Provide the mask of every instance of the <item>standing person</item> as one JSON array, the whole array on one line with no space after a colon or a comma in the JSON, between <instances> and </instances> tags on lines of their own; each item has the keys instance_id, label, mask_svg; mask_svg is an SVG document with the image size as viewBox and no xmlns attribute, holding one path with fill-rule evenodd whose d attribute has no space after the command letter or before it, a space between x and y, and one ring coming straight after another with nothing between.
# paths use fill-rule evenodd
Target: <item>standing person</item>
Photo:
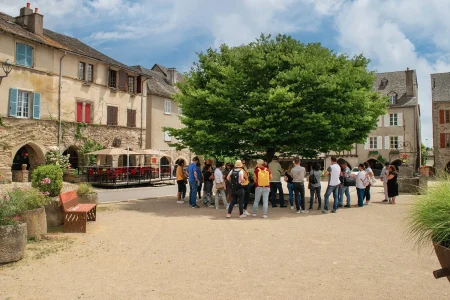
<instances>
[{"instance_id":1,"label":"standing person","mask_svg":"<svg viewBox=\"0 0 450 300\"><path fill-rule=\"evenodd\" d=\"M202 187L203 183L202 171L200 162L197 162L196 167L197 165L197 177L199 181L199 182L197 190L198 196L200 200L202 199L201 194Z\"/></svg>"},{"instance_id":2,"label":"standing person","mask_svg":"<svg viewBox=\"0 0 450 300\"><path fill-rule=\"evenodd\" d=\"M364 164L359 164L358 168L359 170L358 174L356 176L356 185L358 201L358 207L363 207L364 205L364 198L366 187L366 183L368 179L368 177L365 171L365 167Z\"/></svg>"},{"instance_id":3,"label":"standing person","mask_svg":"<svg viewBox=\"0 0 450 300\"><path fill-rule=\"evenodd\" d=\"M366 186L365 193L365 201L366 199L365 205L369 205L369 203L371 199L371 193L370 191L371 185L369 181L369 185ZM368 162L365 162L364 164L366 173L369 178L369 180L374 177L374 174Z\"/></svg>"},{"instance_id":4,"label":"standing person","mask_svg":"<svg viewBox=\"0 0 450 300\"><path fill-rule=\"evenodd\" d=\"M225 182L221 168L222 168L223 164L222 162L217 162L216 164L216 168L214 172L214 178L216 185L216 189L217 189L215 197L215 205L216 209L219 209L219 194L221 197L225 208L227 207L227 203L225 191Z\"/></svg>"},{"instance_id":5,"label":"standing person","mask_svg":"<svg viewBox=\"0 0 450 300\"><path fill-rule=\"evenodd\" d=\"M351 174L351 170L348 166L346 162L344 162L341 164L343 183L342 181L341 187L339 191L340 196L340 200L339 207L343 207L344 194L345 194L347 202L345 206L347 208L351 207L350 188L350 186L346 186L345 183L345 178L349 178L352 177Z\"/></svg>"},{"instance_id":6,"label":"standing person","mask_svg":"<svg viewBox=\"0 0 450 300\"><path fill-rule=\"evenodd\" d=\"M263 160L259 159L257 162L257 167L254 172L255 174L255 182L256 186L255 193L255 200L253 204L253 217L257 217L257 211L262 195L263 203L263 218L268 218L267 214L268 206L268 200L270 189L270 180L272 179L272 175L270 169L266 168Z\"/></svg>"},{"instance_id":7,"label":"standing person","mask_svg":"<svg viewBox=\"0 0 450 300\"><path fill-rule=\"evenodd\" d=\"M231 164L226 162L225 169L223 172L223 176L225 183L225 189L227 204L227 211L229 206L230 200L230 190L231 188L230 183L227 179L228 176L231 170Z\"/></svg>"},{"instance_id":8,"label":"standing person","mask_svg":"<svg viewBox=\"0 0 450 300\"><path fill-rule=\"evenodd\" d=\"M285 180L287 183L287 185L289 193L289 200L290 206L293 211L294 208L294 202L293 204L294 198L294 188L293 179L291 175L291 170L295 167L295 163L291 163L288 168L288 169L285 173Z\"/></svg>"},{"instance_id":9,"label":"standing person","mask_svg":"<svg viewBox=\"0 0 450 300\"><path fill-rule=\"evenodd\" d=\"M305 189L304 185L306 172L305 168L301 166L300 160L299 158L295 158L294 162L295 166L291 171L291 175L293 179L294 194L297 213L307 213L310 212L305 210Z\"/></svg>"},{"instance_id":10,"label":"standing person","mask_svg":"<svg viewBox=\"0 0 450 300\"><path fill-rule=\"evenodd\" d=\"M397 172L395 166L390 166L389 168L388 181L387 183L388 187L388 197L391 198L392 198L391 204L396 204L396 197L400 194L398 193Z\"/></svg>"},{"instance_id":11,"label":"standing person","mask_svg":"<svg viewBox=\"0 0 450 300\"><path fill-rule=\"evenodd\" d=\"M213 206L211 205L212 199L212 192L214 176L212 169L212 166L209 164L205 164L205 165L202 171L202 175L204 184L203 192L204 190L204 198L203 202L205 206L209 207Z\"/></svg>"},{"instance_id":12,"label":"standing person","mask_svg":"<svg viewBox=\"0 0 450 300\"><path fill-rule=\"evenodd\" d=\"M384 193L385 199L381 202L390 202L391 200L388 194L388 185L387 187L389 173L390 171L390 164L389 162L385 162L385 168L384 166L381 172L380 179L383 183Z\"/></svg>"},{"instance_id":13,"label":"standing person","mask_svg":"<svg viewBox=\"0 0 450 300\"><path fill-rule=\"evenodd\" d=\"M281 176L285 173L283 169L278 161L278 157L274 156L272 160L269 164L268 167L272 174L272 178L270 182L270 189L271 195L272 207L277 207L276 201L276 197L277 191L277 189L279 193L280 207L287 207L284 203L284 194L281 181Z\"/></svg>"},{"instance_id":14,"label":"standing person","mask_svg":"<svg viewBox=\"0 0 450 300\"><path fill-rule=\"evenodd\" d=\"M189 165L188 170L188 177L190 188L189 202L192 209L193 208L200 208L197 204L196 200L199 178L198 180L197 163L200 161L196 155L192 160L192 163Z\"/></svg>"},{"instance_id":15,"label":"standing person","mask_svg":"<svg viewBox=\"0 0 450 300\"><path fill-rule=\"evenodd\" d=\"M234 169L227 175L227 180L230 181L231 189L231 203L228 210L227 218L230 218L234 206L239 200L239 208L240 218L245 218L247 215L243 213L243 208L245 192L242 184L245 179L245 174L243 170L243 164L240 159L235 162Z\"/></svg>"},{"instance_id":16,"label":"standing person","mask_svg":"<svg viewBox=\"0 0 450 300\"><path fill-rule=\"evenodd\" d=\"M325 176L329 176L328 185L326 192L324 196L324 202L325 202L324 206L323 213L328 213L329 198L332 193L333 193L334 203L332 212L336 214L338 207L338 191L340 183L339 177L341 171L339 166L337 163L337 158L333 156L331 158L331 166L329 166L326 173L325 172Z\"/></svg>"},{"instance_id":17,"label":"standing person","mask_svg":"<svg viewBox=\"0 0 450 300\"><path fill-rule=\"evenodd\" d=\"M310 202L309 209L312 210L313 208L313 203L315 196L316 195L317 195L318 205L318 210L322 209L321 208L322 201L321 194L321 177L322 173L320 169L320 166L318 162L314 162L311 169L309 177L310 197Z\"/></svg>"},{"instance_id":18,"label":"standing person","mask_svg":"<svg viewBox=\"0 0 450 300\"><path fill-rule=\"evenodd\" d=\"M183 159L179 159L177 164L176 173L176 177L178 188L177 199L177 203L179 204L183 204L185 200L186 191L187 175L185 171L184 170L185 162Z\"/></svg>"},{"instance_id":19,"label":"standing person","mask_svg":"<svg viewBox=\"0 0 450 300\"><path fill-rule=\"evenodd\" d=\"M242 171L243 169L244 175L244 180L242 183L242 185L244 189L245 194L244 195L244 203L243 207L244 211L243 213L247 216L251 215L249 214L247 210L249 199L250 201L250 187L249 174L248 169L246 165L245 160L242 160L243 166Z\"/></svg>"}]
</instances>

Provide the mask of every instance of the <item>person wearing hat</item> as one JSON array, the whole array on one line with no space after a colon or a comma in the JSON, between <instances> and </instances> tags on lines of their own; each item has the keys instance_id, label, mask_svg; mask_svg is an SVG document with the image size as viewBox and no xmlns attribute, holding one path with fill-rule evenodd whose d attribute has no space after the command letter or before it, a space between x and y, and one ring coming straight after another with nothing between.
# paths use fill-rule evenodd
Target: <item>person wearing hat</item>
<instances>
[{"instance_id":1,"label":"person wearing hat","mask_svg":"<svg viewBox=\"0 0 450 300\"><path fill-rule=\"evenodd\" d=\"M388 195L388 187L387 182L388 184L389 168L390 164L389 162L385 162L385 166L382 170L381 172L380 179L383 183L385 199L381 202L390 202L391 200Z\"/></svg>"},{"instance_id":2,"label":"person wearing hat","mask_svg":"<svg viewBox=\"0 0 450 300\"><path fill-rule=\"evenodd\" d=\"M230 191L231 203L229 206L228 211L227 218L230 218L233 209L235 204L239 201L239 208L240 218L245 218L246 216L243 211L245 192L244 188L242 184L244 183L247 178L243 169L243 164L241 160L236 160L234 167L228 175L227 178L228 182L230 182Z\"/></svg>"}]
</instances>

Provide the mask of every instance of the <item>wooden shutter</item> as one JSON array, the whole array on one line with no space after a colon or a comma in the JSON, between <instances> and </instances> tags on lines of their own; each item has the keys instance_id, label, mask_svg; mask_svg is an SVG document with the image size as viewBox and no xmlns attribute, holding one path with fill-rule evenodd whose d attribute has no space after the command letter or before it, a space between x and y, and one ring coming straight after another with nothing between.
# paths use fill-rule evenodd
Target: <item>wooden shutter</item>
<instances>
[{"instance_id":1,"label":"wooden shutter","mask_svg":"<svg viewBox=\"0 0 450 300\"><path fill-rule=\"evenodd\" d=\"M79 102L77 102L77 107L76 120L77 122L81 122L83 121L82 118L82 111L83 103Z\"/></svg>"},{"instance_id":2,"label":"wooden shutter","mask_svg":"<svg viewBox=\"0 0 450 300\"><path fill-rule=\"evenodd\" d=\"M16 64L19 65L26 66L26 49L24 44L17 43L16 46Z\"/></svg>"},{"instance_id":3,"label":"wooden shutter","mask_svg":"<svg viewBox=\"0 0 450 300\"><path fill-rule=\"evenodd\" d=\"M378 150L382 150L383 149L382 144L382 136L378 136L377 139L377 148Z\"/></svg>"},{"instance_id":4,"label":"wooden shutter","mask_svg":"<svg viewBox=\"0 0 450 300\"><path fill-rule=\"evenodd\" d=\"M14 117L18 116L17 115L17 105L18 93L18 89L10 88L9 103L9 116Z\"/></svg>"},{"instance_id":5,"label":"wooden shutter","mask_svg":"<svg viewBox=\"0 0 450 300\"><path fill-rule=\"evenodd\" d=\"M446 144L445 146L446 141L445 138L445 133L440 133L440 146L441 148L445 148Z\"/></svg>"},{"instance_id":6,"label":"wooden shutter","mask_svg":"<svg viewBox=\"0 0 450 300\"><path fill-rule=\"evenodd\" d=\"M136 127L136 110L132 110L132 122L133 120L132 124L132 127Z\"/></svg>"},{"instance_id":7,"label":"wooden shutter","mask_svg":"<svg viewBox=\"0 0 450 300\"><path fill-rule=\"evenodd\" d=\"M127 80L128 82L128 77L127 73L123 70L120 70L119 73L119 84L118 86L119 90L124 91L128 91L128 85Z\"/></svg>"},{"instance_id":8,"label":"wooden shutter","mask_svg":"<svg viewBox=\"0 0 450 300\"><path fill-rule=\"evenodd\" d=\"M86 103L85 106L85 114L84 118L85 118L84 122L86 123L90 123L91 109L91 104Z\"/></svg>"},{"instance_id":9,"label":"wooden shutter","mask_svg":"<svg viewBox=\"0 0 450 300\"><path fill-rule=\"evenodd\" d=\"M370 145L370 138L369 136L366 140L365 144L364 145L364 149L367 150L369 149Z\"/></svg>"},{"instance_id":10,"label":"wooden shutter","mask_svg":"<svg viewBox=\"0 0 450 300\"><path fill-rule=\"evenodd\" d=\"M130 127L136 127L136 110L128 109L127 110L127 126Z\"/></svg>"},{"instance_id":11,"label":"wooden shutter","mask_svg":"<svg viewBox=\"0 0 450 300\"><path fill-rule=\"evenodd\" d=\"M118 107L112 107L112 125L118 125Z\"/></svg>"},{"instance_id":12,"label":"wooden shutter","mask_svg":"<svg viewBox=\"0 0 450 300\"><path fill-rule=\"evenodd\" d=\"M136 87L136 93L141 93L142 91L142 76L138 76L137 78Z\"/></svg>"},{"instance_id":13,"label":"wooden shutter","mask_svg":"<svg viewBox=\"0 0 450 300\"><path fill-rule=\"evenodd\" d=\"M440 110L439 113L440 124L444 124L445 122L445 112L444 110Z\"/></svg>"},{"instance_id":14,"label":"wooden shutter","mask_svg":"<svg viewBox=\"0 0 450 300\"><path fill-rule=\"evenodd\" d=\"M41 98L41 94L39 93L33 93L33 119L40 119L40 110Z\"/></svg>"},{"instance_id":15,"label":"wooden shutter","mask_svg":"<svg viewBox=\"0 0 450 300\"><path fill-rule=\"evenodd\" d=\"M108 106L107 109L107 124L110 125L118 125L118 108L113 106Z\"/></svg>"},{"instance_id":16,"label":"wooden shutter","mask_svg":"<svg viewBox=\"0 0 450 300\"><path fill-rule=\"evenodd\" d=\"M390 115L388 112L388 114L384 116L384 125L385 127L389 127L390 125Z\"/></svg>"},{"instance_id":17,"label":"wooden shutter","mask_svg":"<svg viewBox=\"0 0 450 300\"><path fill-rule=\"evenodd\" d=\"M33 48L27 45L25 45L26 55L26 66L28 67L32 67L33 65Z\"/></svg>"},{"instance_id":18,"label":"wooden shutter","mask_svg":"<svg viewBox=\"0 0 450 300\"><path fill-rule=\"evenodd\" d=\"M390 138L389 136L385 136L385 149L388 150L390 149Z\"/></svg>"}]
</instances>

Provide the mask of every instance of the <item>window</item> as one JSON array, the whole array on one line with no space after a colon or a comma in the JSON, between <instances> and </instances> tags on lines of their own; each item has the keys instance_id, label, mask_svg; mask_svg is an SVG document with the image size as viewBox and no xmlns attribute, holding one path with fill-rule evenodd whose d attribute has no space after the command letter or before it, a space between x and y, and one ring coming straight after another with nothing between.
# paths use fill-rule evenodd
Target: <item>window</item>
<instances>
[{"instance_id":1,"label":"window","mask_svg":"<svg viewBox=\"0 0 450 300\"><path fill-rule=\"evenodd\" d=\"M91 105L90 103L82 102L77 102L77 106L76 121L78 122L91 123Z\"/></svg>"},{"instance_id":2,"label":"window","mask_svg":"<svg viewBox=\"0 0 450 300\"><path fill-rule=\"evenodd\" d=\"M397 96L393 95L391 96L390 97L389 103L392 105L395 105L396 103L396 97Z\"/></svg>"},{"instance_id":3,"label":"window","mask_svg":"<svg viewBox=\"0 0 450 300\"><path fill-rule=\"evenodd\" d=\"M89 82L93 82L93 76L94 66L92 64L88 64L87 69L87 81Z\"/></svg>"},{"instance_id":4,"label":"window","mask_svg":"<svg viewBox=\"0 0 450 300\"><path fill-rule=\"evenodd\" d=\"M440 136L440 148L450 148L450 134L448 133L441 133Z\"/></svg>"},{"instance_id":5,"label":"window","mask_svg":"<svg viewBox=\"0 0 450 300\"><path fill-rule=\"evenodd\" d=\"M399 140L397 136L391 136L390 139L390 149L398 149L399 147Z\"/></svg>"},{"instance_id":6,"label":"window","mask_svg":"<svg viewBox=\"0 0 450 300\"><path fill-rule=\"evenodd\" d=\"M108 106L107 109L107 125L111 125L114 126L118 125L118 107L112 106Z\"/></svg>"},{"instance_id":7,"label":"window","mask_svg":"<svg viewBox=\"0 0 450 300\"><path fill-rule=\"evenodd\" d=\"M390 126L398 126L398 114L396 113L392 114L390 114Z\"/></svg>"},{"instance_id":8,"label":"window","mask_svg":"<svg viewBox=\"0 0 450 300\"><path fill-rule=\"evenodd\" d=\"M128 89L129 93L133 93L135 92L134 85L135 87L134 82L135 78L131 76L129 76L128 79Z\"/></svg>"},{"instance_id":9,"label":"window","mask_svg":"<svg viewBox=\"0 0 450 300\"><path fill-rule=\"evenodd\" d=\"M109 82L108 86L111 88L117 88L117 71L113 70L110 70L109 73Z\"/></svg>"},{"instance_id":10,"label":"window","mask_svg":"<svg viewBox=\"0 0 450 300\"><path fill-rule=\"evenodd\" d=\"M169 132L165 131L167 132L164 132L164 141L167 142L171 142L172 140L170 135Z\"/></svg>"},{"instance_id":11,"label":"window","mask_svg":"<svg viewBox=\"0 0 450 300\"><path fill-rule=\"evenodd\" d=\"M19 65L27 67L33 67L33 49L32 47L25 44L17 43L16 46L16 64Z\"/></svg>"},{"instance_id":12,"label":"window","mask_svg":"<svg viewBox=\"0 0 450 300\"><path fill-rule=\"evenodd\" d=\"M78 77L79 80L83 80L84 82L85 78L85 68L86 66L84 62L79 62Z\"/></svg>"},{"instance_id":13,"label":"window","mask_svg":"<svg viewBox=\"0 0 450 300\"><path fill-rule=\"evenodd\" d=\"M136 110L131 109L127 109L127 127L136 127Z\"/></svg>"},{"instance_id":14,"label":"window","mask_svg":"<svg viewBox=\"0 0 450 300\"><path fill-rule=\"evenodd\" d=\"M165 100L165 105L164 110L165 114L171 114L171 100Z\"/></svg>"},{"instance_id":15,"label":"window","mask_svg":"<svg viewBox=\"0 0 450 300\"><path fill-rule=\"evenodd\" d=\"M22 118L27 118L29 117L30 103L30 92L18 91L17 110L17 117Z\"/></svg>"},{"instance_id":16,"label":"window","mask_svg":"<svg viewBox=\"0 0 450 300\"><path fill-rule=\"evenodd\" d=\"M377 137L369 137L369 145L370 149L378 149L378 141Z\"/></svg>"}]
</instances>

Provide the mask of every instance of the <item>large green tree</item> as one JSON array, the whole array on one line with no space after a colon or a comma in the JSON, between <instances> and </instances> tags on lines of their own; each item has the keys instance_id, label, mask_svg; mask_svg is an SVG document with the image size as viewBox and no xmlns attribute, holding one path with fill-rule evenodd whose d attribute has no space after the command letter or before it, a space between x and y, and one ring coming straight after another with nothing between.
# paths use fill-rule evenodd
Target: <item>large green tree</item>
<instances>
[{"instance_id":1,"label":"large green tree","mask_svg":"<svg viewBox=\"0 0 450 300\"><path fill-rule=\"evenodd\" d=\"M270 158L277 152L286 155L296 154L312 158L320 152L339 151L350 149L353 143L362 143L370 131L376 127L378 117L385 112L387 101L372 90L375 77L373 73L368 71L369 60L361 55L350 58L345 55L336 53L316 43L305 45L289 36L279 35L275 38L263 35L253 43L236 47L230 47L223 45L217 50L209 49L204 53L198 53L199 60L193 66L183 82L178 85L181 92L174 97L182 109L181 120L185 127L180 129L167 128L172 136L180 142L173 144L179 148L187 147L197 153L215 156L254 157L263 154Z\"/></svg>"}]
</instances>

